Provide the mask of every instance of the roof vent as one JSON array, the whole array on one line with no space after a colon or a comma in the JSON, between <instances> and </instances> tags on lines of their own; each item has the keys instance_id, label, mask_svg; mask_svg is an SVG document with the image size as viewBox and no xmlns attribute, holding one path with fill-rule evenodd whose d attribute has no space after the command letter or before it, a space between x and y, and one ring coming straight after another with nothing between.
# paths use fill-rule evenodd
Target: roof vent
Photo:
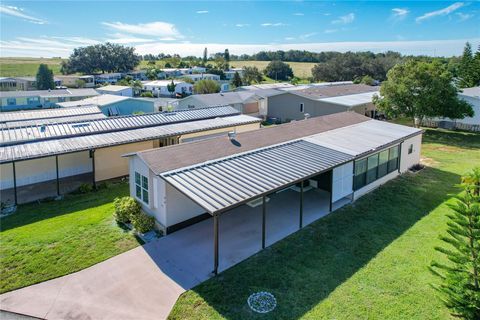
<instances>
[{"instance_id":1,"label":"roof vent","mask_svg":"<svg viewBox=\"0 0 480 320\"><path fill-rule=\"evenodd\" d=\"M40 127L40 132L43 133L46 131L46 125L44 124L43 123Z\"/></svg>"},{"instance_id":2,"label":"roof vent","mask_svg":"<svg viewBox=\"0 0 480 320\"><path fill-rule=\"evenodd\" d=\"M229 133L228 131L228 136L231 141L232 139L232 141L236 139L236 131L230 131Z\"/></svg>"}]
</instances>

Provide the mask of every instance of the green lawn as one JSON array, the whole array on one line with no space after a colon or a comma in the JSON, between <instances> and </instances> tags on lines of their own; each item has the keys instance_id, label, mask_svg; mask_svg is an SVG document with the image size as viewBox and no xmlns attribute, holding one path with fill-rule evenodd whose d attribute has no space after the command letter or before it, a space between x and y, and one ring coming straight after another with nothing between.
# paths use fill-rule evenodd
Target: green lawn
<instances>
[{"instance_id":1,"label":"green lawn","mask_svg":"<svg viewBox=\"0 0 480 320\"><path fill-rule=\"evenodd\" d=\"M353 205L337 211L285 239L247 260L183 294L170 314L170 319L404 319L451 319L448 311L443 305L430 285L438 280L426 269L432 259L444 259L433 247L442 243L437 237L446 229L446 214L450 211L446 205L459 190L454 185L459 182L460 176L480 162L480 135L427 129L424 136L423 157L430 166L417 174L406 174L360 199ZM249 310L246 300L251 293L264 290L272 292L277 297L278 307L268 315L255 314Z\"/></svg>"},{"instance_id":2,"label":"green lawn","mask_svg":"<svg viewBox=\"0 0 480 320\"><path fill-rule=\"evenodd\" d=\"M60 71L62 59L56 58L0 58L0 76L3 77L31 76L35 76L38 70L40 63L47 64L54 74L61 74Z\"/></svg>"},{"instance_id":3,"label":"green lawn","mask_svg":"<svg viewBox=\"0 0 480 320\"><path fill-rule=\"evenodd\" d=\"M120 228L113 219L113 198L120 196L128 195L128 184L124 183L110 184L107 189L84 195L69 195L64 200L24 205L20 206L15 214L1 219L0 246L0 292L8 291L54 278L80 270L140 245L133 235Z\"/></svg>"}]
</instances>

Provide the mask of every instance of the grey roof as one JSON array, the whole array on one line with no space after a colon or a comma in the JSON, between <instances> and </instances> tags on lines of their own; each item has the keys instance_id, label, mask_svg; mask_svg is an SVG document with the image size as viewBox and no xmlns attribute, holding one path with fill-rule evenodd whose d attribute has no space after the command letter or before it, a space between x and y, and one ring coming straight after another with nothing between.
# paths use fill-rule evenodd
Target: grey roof
<instances>
[{"instance_id":1,"label":"grey roof","mask_svg":"<svg viewBox=\"0 0 480 320\"><path fill-rule=\"evenodd\" d=\"M339 96L324 98L318 100L321 101L330 103L349 107L353 107L366 104L371 103L374 95L380 95L379 91L372 91L370 92L360 93L356 94Z\"/></svg>"},{"instance_id":2,"label":"grey roof","mask_svg":"<svg viewBox=\"0 0 480 320\"><path fill-rule=\"evenodd\" d=\"M152 113L140 115L131 115L92 120L84 122L66 123L58 123L43 125L34 125L29 127L1 129L0 145L9 145L32 141L49 140L69 137L96 134L104 132L110 132L157 126L174 123L184 122L236 115L240 113L235 109L229 106L225 107L198 109L158 113Z\"/></svg>"},{"instance_id":3,"label":"grey roof","mask_svg":"<svg viewBox=\"0 0 480 320\"><path fill-rule=\"evenodd\" d=\"M0 112L0 123L12 122L17 121L24 121L40 119L57 118L64 117L85 115L90 114L101 113L101 111L98 107L90 105L90 106L81 107L63 108L57 108L34 110L17 111L7 112Z\"/></svg>"},{"instance_id":4,"label":"grey roof","mask_svg":"<svg viewBox=\"0 0 480 320\"><path fill-rule=\"evenodd\" d=\"M0 128L4 129L9 128L16 128L50 124L61 123L81 122L85 122L91 120L99 119L103 119L107 117L104 113L98 112L100 113L89 114L83 115L52 118L36 119L32 120L20 121L15 121L4 123L0 123Z\"/></svg>"},{"instance_id":5,"label":"grey roof","mask_svg":"<svg viewBox=\"0 0 480 320\"><path fill-rule=\"evenodd\" d=\"M48 90L43 90L21 91L0 91L0 98L6 98L29 97L40 97L44 98L65 97L80 97L95 96L99 94L96 90L89 88L82 89L70 89Z\"/></svg>"},{"instance_id":6,"label":"grey roof","mask_svg":"<svg viewBox=\"0 0 480 320\"><path fill-rule=\"evenodd\" d=\"M225 117L194 121L162 125L151 127L112 132L89 135L78 136L65 139L59 139L38 141L1 147L0 150L0 163L32 159L56 155L95 149L124 144L181 135L209 130L219 129L254 123L260 123L260 119L245 115L234 115Z\"/></svg>"},{"instance_id":7,"label":"grey roof","mask_svg":"<svg viewBox=\"0 0 480 320\"><path fill-rule=\"evenodd\" d=\"M311 99L320 99L329 97L333 97L363 93L376 91L380 91L378 86L372 86L361 84L331 84L333 85L317 86L311 86L305 89L288 91L288 92L310 98Z\"/></svg>"},{"instance_id":8,"label":"grey roof","mask_svg":"<svg viewBox=\"0 0 480 320\"><path fill-rule=\"evenodd\" d=\"M287 186L352 160L353 156L308 142L299 140L226 158L177 171L163 173L161 176L172 185L206 210L212 214L216 213L283 188Z\"/></svg>"},{"instance_id":9,"label":"grey roof","mask_svg":"<svg viewBox=\"0 0 480 320\"><path fill-rule=\"evenodd\" d=\"M214 106L245 103L244 102L255 97L255 92L249 91L245 91L241 92L228 92L222 93L204 94L192 95L185 98L178 102L188 101L194 104L198 104L198 106Z\"/></svg>"},{"instance_id":10,"label":"grey roof","mask_svg":"<svg viewBox=\"0 0 480 320\"><path fill-rule=\"evenodd\" d=\"M460 90L463 91L459 93L459 95L466 96L478 99L480 99L480 86L476 86L478 87L464 88Z\"/></svg>"}]
</instances>

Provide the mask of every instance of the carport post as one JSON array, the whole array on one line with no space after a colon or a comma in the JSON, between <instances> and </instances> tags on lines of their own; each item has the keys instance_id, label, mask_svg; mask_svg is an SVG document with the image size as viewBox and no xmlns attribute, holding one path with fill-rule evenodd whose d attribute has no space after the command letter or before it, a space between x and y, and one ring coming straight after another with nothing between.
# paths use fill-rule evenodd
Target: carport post
<instances>
[{"instance_id":1,"label":"carport post","mask_svg":"<svg viewBox=\"0 0 480 320\"><path fill-rule=\"evenodd\" d=\"M60 196L60 191L59 174L59 164L58 155L55 156L56 164L56 182L57 196Z\"/></svg>"},{"instance_id":2,"label":"carport post","mask_svg":"<svg viewBox=\"0 0 480 320\"><path fill-rule=\"evenodd\" d=\"M262 205L262 249L266 248L265 247L266 237L266 200L266 196L263 196L262 199L263 204Z\"/></svg>"},{"instance_id":3,"label":"carport post","mask_svg":"<svg viewBox=\"0 0 480 320\"><path fill-rule=\"evenodd\" d=\"M13 176L14 192L14 204L16 205L18 204L17 193L17 188L16 175L16 171L15 162L12 162Z\"/></svg>"},{"instance_id":4,"label":"carport post","mask_svg":"<svg viewBox=\"0 0 480 320\"><path fill-rule=\"evenodd\" d=\"M216 214L215 213L213 217L214 223L214 268L213 272L216 276L218 274L219 256L219 246L218 239L219 241L218 234L218 215Z\"/></svg>"},{"instance_id":5,"label":"carport post","mask_svg":"<svg viewBox=\"0 0 480 320\"><path fill-rule=\"evenodd\" d=\"M299 228L300 230L303 226L303 201L304 185L304 181L301 181L300 194L300 209L299 224Z\"/></svg>"},{"instance_id":6,"label":"carport post","mask_svg":"<svg viewBox=\"0 0 480 320\"><path fill-rule=\"evenodd\" d=\"M332 205L333 197L333 170L332 168L331 173L330 185L331 187L329 201L329 212L332 212L332 208L333 204Z\"/></svg>"},{"instance_id":7,"label":"carport post","mask_svg":"<svg viewBox=\"0 0 480 320\"><path fill-rule=\"evenodd\" d=\"M92 160L92 170L93 176L92 180L93 188L96 189L96 185L95 170L95 149L91 149L90 152L90 156Z\"/></svg>"}]
</instances>

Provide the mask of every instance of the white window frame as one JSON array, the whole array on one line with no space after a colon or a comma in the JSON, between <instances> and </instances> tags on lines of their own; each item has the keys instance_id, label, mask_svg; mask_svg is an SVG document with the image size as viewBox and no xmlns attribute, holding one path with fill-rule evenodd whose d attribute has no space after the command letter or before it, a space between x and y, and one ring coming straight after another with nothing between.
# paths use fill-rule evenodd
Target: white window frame
<instances>
[{"instance_id":1,"label":"white window frame","mask_svg":"<svg viewBox=\"0 0 480 320\"><path fill-rule=\"evenodd\" d=\"M135 173L135 182L135 197L140 201L147 205L149 205L149 181L148 177L144 176L138 172L136 170Z\"/></svg>"}]
</instances>

